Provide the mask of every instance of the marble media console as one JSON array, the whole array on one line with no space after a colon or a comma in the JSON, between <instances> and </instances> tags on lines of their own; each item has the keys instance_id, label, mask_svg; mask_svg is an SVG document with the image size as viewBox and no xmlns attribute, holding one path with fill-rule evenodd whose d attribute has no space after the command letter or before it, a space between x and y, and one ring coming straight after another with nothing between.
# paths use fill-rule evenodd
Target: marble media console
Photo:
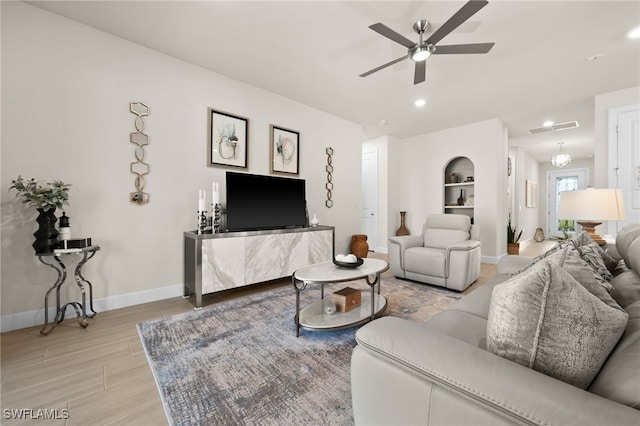
<instances>
[{"instance_id":1,"label":"marble media console","mask_svg":"<svg viewBox=\"0 0 640 426\"><path fill-rule=\"evenodd\" d=\"M202 295L290 276L298 269L316 263L333 260L334 252L335 228L326 226L261 231L227 232L212 234L198 234L193 231L184 232L184 297L195 296L194 304L196 309L202 307Z\"/></svg>"}]
</instances>

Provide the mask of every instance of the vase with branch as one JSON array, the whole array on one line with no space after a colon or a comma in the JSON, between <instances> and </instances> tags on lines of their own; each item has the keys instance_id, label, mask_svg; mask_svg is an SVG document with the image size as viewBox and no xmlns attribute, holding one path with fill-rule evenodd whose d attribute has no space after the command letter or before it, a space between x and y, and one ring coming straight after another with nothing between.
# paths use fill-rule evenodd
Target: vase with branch
<instances>
[{"instance_id":1,"label":"vase with branch","mask_svg":"<svg viewBox=\"0 0 640 426\"><path fill-rule=\"evenodd\" d=\"M50 252L57 247L58 241L58 232L55 226L57 219L55 215L55 209L64 207L62 205L68 204L70 184L66 184L60 180L56 180L44 183L33 178L26 180L19 175L16 179L11 181L12 184L8 190L16 190L16 197L21 199L23 203L36 208L39 214L36 220L39 226L37 231L33 234L36 239L32 245L36 253L45 253Z\"/></svg>"}]
</instances>

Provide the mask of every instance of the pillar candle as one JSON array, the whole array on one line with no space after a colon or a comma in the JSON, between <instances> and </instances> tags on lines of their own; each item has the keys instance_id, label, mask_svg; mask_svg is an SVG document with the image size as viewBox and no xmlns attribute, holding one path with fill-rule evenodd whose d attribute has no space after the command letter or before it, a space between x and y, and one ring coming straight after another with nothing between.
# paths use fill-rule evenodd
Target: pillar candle
<instances>
[{"instance_id":1,"label":"pillar candle","mask_svg":"<svg viewBox=\"0 0 640 426\"><path fill-rule=\"evenodd\" d=\"M199 190L198 210L199 211L205 211L206 209L206 192L205 194L204 190Z\"/></svg>"}]
</instances>

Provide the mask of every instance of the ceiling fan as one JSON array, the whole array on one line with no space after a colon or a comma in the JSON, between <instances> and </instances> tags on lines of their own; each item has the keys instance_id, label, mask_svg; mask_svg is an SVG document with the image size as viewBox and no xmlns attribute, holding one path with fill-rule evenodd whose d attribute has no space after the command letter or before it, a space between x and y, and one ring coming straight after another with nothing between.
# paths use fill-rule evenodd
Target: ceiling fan
<instances>
[{"instance_id":1,"label":"ceiling fan","mask_svg":"<svg viewBox=\"0 0 640 426\"><path fill-rule=\"evenodd\" d=\"M470 0L426 40L423 40L423 35L429 27L430 23L426 20L417 21L413 26L413 30L419 35L418 43L413 42L381 23L374 24L368 27L383 36L406 47L409 51L406 55L361 74L360 77L365 77L410 57L415 62L414 85L424 82L426 78L426 59L433 54L483 54L489 52L495 43L481 43L435 46L438 42L488 4L488 1Z\"/></svg>"}]
</instances>

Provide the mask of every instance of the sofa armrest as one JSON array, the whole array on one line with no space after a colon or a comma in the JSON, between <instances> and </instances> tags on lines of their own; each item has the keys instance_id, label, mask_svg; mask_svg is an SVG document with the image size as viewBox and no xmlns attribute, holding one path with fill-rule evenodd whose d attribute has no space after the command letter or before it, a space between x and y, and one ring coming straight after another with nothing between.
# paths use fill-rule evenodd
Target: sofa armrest
<instances>
[{"instance_id":1,"label":"sofa armrest","mask_svg":"<svg viewBox=\"0 0 640 426\"><path fill-rule=\"evenodd\" d=\"M639 411L585 391L433 330L429 330L419 323L392 317L383 317L364 326L356 334L358 346L354 352L351 364L354 413L357 424L373 420L393 419L396 424L411 423L430 420L433 424L446 423L473 423L475 419L493 419L492 423L507 423L546 425L550 424L567 425L637 424L640 417ZM399 401L410 396L389 394L403 387L389 384L391 391L385 392L386 386L378 386L375 392L366 392L371 383L386 383L377 375L385 375L382 379L403 380L415 393L418 388L422 391L422 411L410 409L398 409L384 401ZM374 369L367 362L379 364Z\"/></svg>"}]
</instances>

